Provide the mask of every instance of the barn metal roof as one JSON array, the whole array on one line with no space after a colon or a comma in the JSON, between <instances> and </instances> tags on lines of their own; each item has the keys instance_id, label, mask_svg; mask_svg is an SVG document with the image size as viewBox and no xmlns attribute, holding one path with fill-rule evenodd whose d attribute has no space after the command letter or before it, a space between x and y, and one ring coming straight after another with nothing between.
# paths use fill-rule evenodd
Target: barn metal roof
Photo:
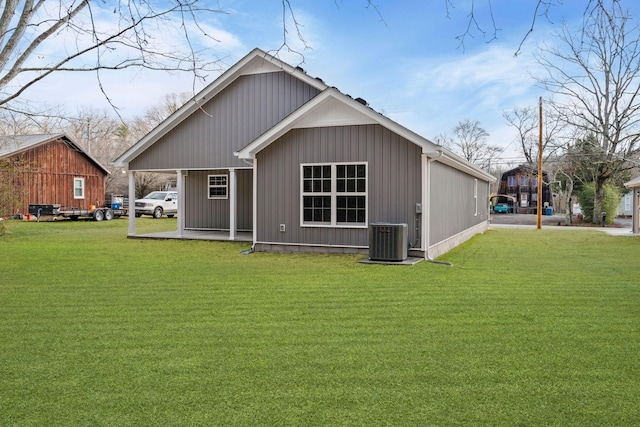
<instances>
[{"instance_id":1,"label":"barn metal roof","mask_svg":"<svg viewBox=\"0 0 640 427\"><path fill-rule=\"evenodd\" d=\"M83 150L81 147L65 134L35 134L33 135L18 135L0 136L0 159L6 157L14 155L32 148L58 140L61 140L67 144L73 149L81 153L103 170L107 174L111 173L95 159Z\"/></svg>"}]
</instances>

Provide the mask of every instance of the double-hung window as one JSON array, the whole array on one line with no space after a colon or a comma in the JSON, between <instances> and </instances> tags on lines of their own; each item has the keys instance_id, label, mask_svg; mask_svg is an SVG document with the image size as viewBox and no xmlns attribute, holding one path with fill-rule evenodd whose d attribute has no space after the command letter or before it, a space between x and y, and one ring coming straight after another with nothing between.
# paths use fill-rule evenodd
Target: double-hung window
<instances>
[{"instance_id":1,"label":"double-hung window","mask_svg":"<svg viewBox=\"0 0 640 427\"><path fill-rule=\"evenodd\" d=\"M208 199L228 199L228 176L224 174L217 174L215 175L208 175Z\"/></svg>"},{"instance_id":2,"label":"double-hung window","mask_svg":"<svg viewBox=\"0 0 640 427\"><path fill-rule=\"evenodd\" d=\"M365 227L367 223L367 163L334 163L332 164L301 164L301 214L303 226Z\"/></svg>"},{"instance_id":3,"label":"double-hung window","mask_svg":"<svg viewBox=\"0 0 640 427\"><path fill-rule=\"evenodd\" d=\"M85 197L85 179L83 178L74 178L73 182L74 192L74 199L84 199Z\"/></svg>"}]
</instances>

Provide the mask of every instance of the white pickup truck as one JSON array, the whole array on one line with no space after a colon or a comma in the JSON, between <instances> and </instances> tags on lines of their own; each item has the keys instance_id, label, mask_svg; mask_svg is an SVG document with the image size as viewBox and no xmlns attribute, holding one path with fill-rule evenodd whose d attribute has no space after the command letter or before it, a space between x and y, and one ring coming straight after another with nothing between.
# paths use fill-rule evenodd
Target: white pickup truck
<instances>
[{"instance_id":1,"label":"white pickup truck","mask_svg":"<svg viewBox=\"0 0 640 427\"><path fill-rule=\"evenodd\" d=\"M164 214L170 218L177 214L177 207L178 193L174 191L154 191L145 196L144 198L135 200L135 216L139 217L142 215L150 215L156 218L161 218Z\"/></svg>"}]
</instances>

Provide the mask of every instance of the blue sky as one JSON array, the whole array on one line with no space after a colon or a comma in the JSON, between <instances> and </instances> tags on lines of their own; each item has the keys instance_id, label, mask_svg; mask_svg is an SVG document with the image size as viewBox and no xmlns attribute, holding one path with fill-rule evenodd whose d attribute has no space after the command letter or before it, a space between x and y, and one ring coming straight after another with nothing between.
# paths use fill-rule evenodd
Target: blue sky
<instances>
[{"instance_id":1,"label":"blue sky","mask_svg":"<svg viewBox=\"0 0 640 427\"><path fill-rule=\"evenodd\" d=\"M471 0L451 0L447 11L446 0L374 0L377 9L368 6L367 0L289 0L303 36L310 49L305 49L290 25L287 41L305 57L282 52L280 58L294 65L301 65L307 73L350 95L366 99L371 107L412 130L435 141L442 132L450 132L457 123L464 119L478 120L489 133L489 143L505 147L503 157L512 158L518 155L513 142L515 131L506 125L501 113L516 106L537 105L538 97L547 95L536 87L529 74L537 72L533 55L537 44L543 41L553 43L551 33L563 20L580 22L586 0L567 0L552 9L551 21L538 16L534 33L525 41L520 56L513 56L532 23L536 0L491 0L496 27L500 29L493 41L493 26L487 0L475 0L476 16L486 35L473 28L462 47L456 37L466 30ZM218 42L207 41L206 55L210 58L222 58L222 68L230 66L255 47L271 52L283 43L282 2L278 0L220 0L214 5L230 13L216 15L205 23ZM191 76L140 71L105 75L103 84L124 117L142 113L166 94L190 91L192 86ZM31 98L47 99L50 103L63 99L68 108L108 108L92 75L74 76L72 80L68 76L53 79L29 92ZM217 75L213 72L206 83L213 81Z\"/></svg>"}]
</instances>

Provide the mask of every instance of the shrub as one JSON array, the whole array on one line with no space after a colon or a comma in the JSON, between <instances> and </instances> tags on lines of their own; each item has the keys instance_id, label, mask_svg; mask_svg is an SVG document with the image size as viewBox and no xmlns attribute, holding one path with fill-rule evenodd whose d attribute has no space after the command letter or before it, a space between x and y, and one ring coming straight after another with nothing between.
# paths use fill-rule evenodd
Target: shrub
<instances>
[{"instance_id":1,"label":"shrub","mask_svg":"<svg viewBox=\"0 0 640 427\"><path fill-rule=\"evenodd\" d=\"M595 183L590 183L583 186L582 190L578 194L578 199L586 222L596 223L600 222L600 218L593 219L594 207L595 187ZM611 225L616 215L618 206L620 202L621 196L617 188L608 184L604 188L604 194L602 210L607 213L606 223Z\"/></svg>"}]
</instances>

